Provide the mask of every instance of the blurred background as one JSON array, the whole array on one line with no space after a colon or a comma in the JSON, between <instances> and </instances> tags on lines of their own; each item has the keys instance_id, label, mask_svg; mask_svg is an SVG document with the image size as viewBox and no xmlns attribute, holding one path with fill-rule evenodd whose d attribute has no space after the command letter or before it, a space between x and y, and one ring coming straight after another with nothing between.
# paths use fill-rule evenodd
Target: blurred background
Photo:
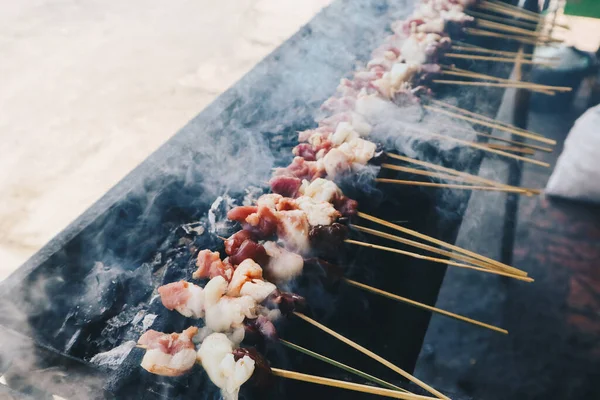
<instances>
[{"instance_id":1,"label":"blurred background","mask_svg":"<svg viewBox=\"0 0 600 400\"><path fill-rule=\"evenodd\" d=\"M328 4L331 0L224 0L217 2L205 0L170 1L156 0L107 1L103 0L30 0L24 1L0 0L0 173L0 280L7 276L171 136L189 120Z\"/></svg>"}]
</instances>

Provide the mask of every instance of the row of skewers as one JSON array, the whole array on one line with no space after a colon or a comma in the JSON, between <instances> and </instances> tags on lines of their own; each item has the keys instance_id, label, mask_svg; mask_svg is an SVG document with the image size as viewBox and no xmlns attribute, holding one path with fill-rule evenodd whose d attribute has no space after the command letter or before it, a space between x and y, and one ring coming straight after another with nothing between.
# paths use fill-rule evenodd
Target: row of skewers
<instances>
[{"instance_id":1,"label":"row of skewers","mask_svg":"<svg viewBox=\"0 0 600 400\"><path fill-rule=\"evenodd\" d=\"M306 274L314 274L329 288L342 283L392 299L503 333L509 333L503 329L399 296L348 278L344 267L338 264L340 251L348 245L366 247L529 282L534 281L524 271L360 211L358 202L346 196L336 183L341 178L371 168L381 168L459 182L455 187L509 192L530 195L539 193L533 189L515 187L405 156L385 151L382 145L370 139L378 128L376 122L380 109L394 107L401 112L404 105L422 107L427 112L438 113L514 134L545 145L554 145L552 141L541 136L430 98L431 91L425 84L436 74L448 72L468 74L458 69L445 69L438 63L450 50L484 52L481 48L454 45L447 33L457 30L465 33L476 21L479 28L498 29L491 21L505 27L509 16L521 18L518 22L539 24L539 18L491 1L455 0L422 0L414 14L408 20L395 22L392 27L394 31L372 55L373 59L350 79L342 79L336 94L324 102L317 128L299 132L299 143L293 150L295 157L288 167L275 169L269 184L272 192L261 196L253 203L228 210L227 218L240 224L241 229L223 241L225 258L218 252L205 249L198 251L193 279L206 282L204 287L188 281L173 282L158 288L160 299L165 307L193 320L203 320L203 329L192 326L180 333L144 332L137 345L146 350L140 366L149 372L165 376L178 376L188 372L199 363L226 399L236 399L241 386L248 381L267 388L276 376L401 399L429 399L433 397L417 395L386 381L280 338L273 322L286 318L298 318L365 354L440 399L449 399L445 395L377 354L304 314L306 302L302 296L282 289L293 287L294 280ZM261 352L266 341L276 342L354 374L376 386L341 381L271 367ZM460 144L522 161L544 164L517 154L515 150L452 138L433 132L418 132L428 138L455 141ZM439 257L368 243L350 238L353 231L420 249ZM531 29L519 27L510 40L530 40L549 42L550 38L525 34ZM359 218L406 235L402 236L356 224ZM519 142L520 149L551 151L547 146ZM376 182L401 184L397 181L378 178Z\"/></svg>"}]
</instances>

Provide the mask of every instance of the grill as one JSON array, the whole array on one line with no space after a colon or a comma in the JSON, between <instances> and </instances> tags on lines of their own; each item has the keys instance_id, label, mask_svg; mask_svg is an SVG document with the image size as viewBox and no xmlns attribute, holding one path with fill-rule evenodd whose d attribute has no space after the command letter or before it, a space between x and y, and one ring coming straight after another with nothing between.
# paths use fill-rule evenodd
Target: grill
<instances>
[{"instance_id":1,"label":"grill","mask_svg":"<svg viewBox=\"0 0 600 400\"><path fill-rule=\"evenodd\" d=\"M263 188L272 167L289 163L297 131L311 127L320 104L334 91L341 76L353 69L355 62L368 59L369 53L384 37L390 22L409 14L414 4L395 0L336 1L316 17L193 120L0 285L0 294L5 311L0 314L3 341L0 345L0 371L5 383L0 389L15 398L50 399L54 394L66 398L217 398L218 392L198 366L195 373L178 378L152 377L139 367L143 350L127 347L126 341L136 340L146 327L168 332L181 330L190 323L153 300L159 285L191 277L194 248L218 249L221 243L215 234L224 235L233 228L223 221L223 206L231 199L242 200L248 187ZM327 289L315 281L299 281L296 291L308 298L311 315L409 371L413 371L429 321L430 314L342 285ZM366 191L360 179L343 183L343 191L360 202L362 211L393 221L406 221L406 226L453 243L469 198L468 192L437 192L405 187ZM349 273L363 282L429 304L434 304L446 270L441 265L365 249L347 249ZM399 378L377 364L292 317L278 327L280 336L394 382ZM265 353L273 365L343 379L349 377L319 362L269 344ZM281 382L271 393L254 393L252 388L242 388L242 398L295 398L339 396L336 390L291 382ZM484 90L441 90L438 95L459 97L461 105L492 115L501 98ZM477 171L480 159L455 150L441 153L429 144L420 149L431 160L462 170ZM478 63L476 68L487 71L501 67ZM97 356L125 343L121 350ZM343 393L347 399L358 395ZM472 68L467 60L462 67Z\"/></svg>"}]
</instances>

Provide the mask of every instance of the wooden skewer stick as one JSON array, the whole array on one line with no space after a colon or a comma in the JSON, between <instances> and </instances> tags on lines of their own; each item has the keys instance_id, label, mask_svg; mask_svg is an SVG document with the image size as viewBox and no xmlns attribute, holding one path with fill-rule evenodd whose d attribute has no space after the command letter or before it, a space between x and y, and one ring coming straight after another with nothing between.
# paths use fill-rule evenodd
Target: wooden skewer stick
<instances>
[{"instance_id":1,"label":"wooden skewer stick","mask_svg":"<svg viewBox=\"0 0 600 400\"><path fill-rule=\"evenodd\" d=\"M525 29L513 26L509 26L499 23L493 21L489 21L478 19L476 19L477 25L483 28L488 28L494 30L502 31L507 32L518 34L524 36L530 36L537 39L542 41L552 39L551 37L543 34L534 30Z\"/></svg>"},{"instance_id":2,"label":"wooden skewer stick","mask_svg":"<svg viewBox=\"0 0 600 400\"><path fill-rule=\"evenodd\" d=\"M510 188L515 186L511 186L475 175L445 167L435 164L392 153L386 153L386 155L392 158L402 161L426 167L445 172L459 176L467 178L474 182L479 182L488 185L499 187L505 187ZM540 193L532 189L525 189L534 194L538 194Z\"/></svg>"},{"instance_id":3,"label":"wooden skewer stick","mask_svg":"<svg viewBox=\"0 0 600 400\"><path fill-rule=\"evenodd\" d=\"M509 146L505 145L497 144L486 143L485 146L496 149L515 153L519 153L529 155L534 155L535 153L536 152L531 149L518 146Z\"/></svg>"},{"instance_id":4,"label":"wooden skewer stick","mask_svg":"<svg viewBox=\"0 0 600 400\"><path fill-rule=\"evenodd\" d=\"M436 79L432 80L433 83L449 85L468 86L480 86L487 87L506 88L510 88L531 89L530 85L515 83L495 83L483 81L477 81L451 80L443 80ZM550 91L549 95L554 95L555 93Z\"/></svg>"},{"instance_id":5,"label":"wooden skewer stick","mask_svg":"<svg viewBox=\"0 0 600 400\"><path fill-rule=\"evenodd\" d=\"M513 63L517 62L516 58L503 57L487 56L467 54L447 53L443 55L449 58L453 58L474 60L491 61L507 63ZM553 66L557 65L556 62L546 61L537 61L531 60L523 59L518 61L523 64L541 65L548 66Z\"/></svg>"},{"instance_id":6,"label":"wooden skewer stick","mask_svg":"<svg viewBox=\"0 0 600 400\"><path fill-rule=\"evenodd\" d=\"M423 396L410 393L398 392L400 391L376 387L328 378L291 371L272 367L271 370L274 375L279 377L301 381L315 384L333 387L360 392L382 396L399 399L410 400L431 400L436 399L433 397Z\"/></svg>"},{"instance_id":7,"label":"wooden skewer stick","mask_svg":"<svg viewBox=\"0 0 600 400\"><path fill-rule=\"evenodd\" d=\"M382 163L381 168L393 170L401 172L411 173L417 175L426 176L434 178L456 181L473 183L472 179L455 175L437 172L434 172L407 167L395 165L395 164ZM496 186L489 186L492 187L498 187Z\"/></svg>"},{"instance_id":8,"label":"wooden skewer stick","mask_svg":"<svg viewBox=\"0 0 600 400\"><path fill-rule=\"evenodd\" d=\"M553 149L547 147L539 146L527 143L517 141L503 138L488 134L482 133L483 132L474 131L477 136L485 137L490 139L504 142L513 144L524 147L551 153Z\"/></svg>"},{"instance_id":9,"label":"wooden skewer stick","mask_svg":"<svg viewBox=\"0 0 600 400\"><path fill-rule=\"evenodd\" d=\"M424 106L424 108L429 110L435 112L441 113L449 116L464 120L495 129L502 130L511 133L515 135L524 137L544 143L552 145L556 144L556 140L549 139L532 133L528 131L522 131L508 126L495 123L487 122L481 119L476 119L442 109L430 106Z\"/></svg>"},{"instance_id":10,"label":"wooden skewer stick","mask_svg":"<svg viewBox=\"0 0 600 400\"><path fill-rule=\"evenodd\" d=\"M526 86L530 86L537 89L547 89L553 91L564 92L568 92L572 91L572 88L567 86L556 86L546 85L523 81L518 81L502 78L495 77L495 76L472 72L467 70L462 69L452 66L450 67L445 67L450 70L444 70L444 72L451 72L462 73L462 76L476 77L489 80L501 82L512 83L520 83Z\"/></svg>"},{"instance_id":11,"label":"wooden skewer stick","mask_svg":"<svg viewBox=\"0 0 600 400\"><path fill-rule=\"evenodd\" d=\"M516 6L502 2L493 0L484 1L486 7L490 5L498 10L508 10L514 12L513 16L531 21L537 23L545 23L545 18L541 15L535 12ZM560 27L567 29L571 29L568 25L555 23L554 25ZM494 11L498 13L502 13L504 12L498 11Z\"/></svg>"},{"instance_id":12,"label":"wooden skewer stick","mask_svg":"<svg viewBox=\"0 0 600 400\"><path fill-rule=\"evenodd\" d=\"M526 279L522 279L523 277L514 274L487 268L482 268L453 261L424 255L403 250L369 243L358 241L351 239L345 239L346 243L374 249L396 253L410 257L456 267L478 271L485 273L513 278L519 280L529 281Z\"/></svg>"},{"instance_id":13,"label":"wooden skewer stick","mask_svg":"<svg viewBox=\"0 0 600 400\"><path fill-rule=\"evenodd\" d=\"M457 314L450 312L422 303L391 293L382 290L359 282L344 278L344 281L349 284L357 287L397 301L403 302L414 306L420 308L458 320L472 324L505 334L509 334L507 330Z\"/></svg>"},{"instance_id":14,"label":"wooden skewer stick","mask_svg":"<svg viewBox=\"0 0 600 400\"><path fill-rule=\"evenodd\" d=\"M492 37L511 40L526 44L537 45L538 41L526 37L511 35L488 31L480 29L472 28L463 28L463 31L468 34L476 36Z\"/></svg>"},{"instance_id":15,"label":"wooden skewer stick","mask_svg":"<svg viewBox=\"0 0 600 400\"><path fill-rule=\"evenodd\" d=\"M520 82L507 80L500 80L485 78L482 77L477 74L473 74L461 72L453 71L443 70L439 73L442 75L447 75L458 76L467 78L488 80L501 81L505 81L504 83L509 87L520 88L549 95L552 96L556 94L556 93L550 90L537 88L536 86L527 82ZM490 86L488 85L482 85L477 86ZM464 82L463 80L459 82Z\"/></svg>"},{"instance_id":16,"label":"wooden skewer stick","mask_svg":"<svg viewBox=\"0 0 600 400\"><path fill-rule=\"evenodd\" d=\"M361 218L374 222L387 227L436 244L450 250L464 254L493 265L510 274L521 276L527 276L526 272L492 259L479 254L432 237L384 220L359 211L357 215Z\"/></svg>"},{"instance_id":17,"label":"wooden skewer stick","mask_svg":"<svg viewBox=\"0 0 600 400\"><path fill-rule=\"evenodd\" d=\"M373 352L349 339L322 324L303 314L298 312L294 312L295 315L332 336L366 355L399 374L405 378L431 393L441 399L450 400L449 398L429 385L410 374L394 364ZM399 393L404 395L404 393Z\"/></svg>"},{"instance_id":18,"label":"wooden skewer stick","mask_svg":"<svg viewBox=\"0 0 600 400\"><path fill-rule=\"evenodd\" d=\"M518 55L518 52L504 51L492 49L485 48L476 46L467 46L457 45L453 44L451 48L454 50L473 52L477 53L492 54L499 56L504 56L514 58ZM548 57L540 56L538 57L550 60L560 60L556 57ZM535 54L523 54L523 58L533 58Z\"/></svg>"},{"instance_id":19,"label":"wooden skewer stick","mask_svg":"<svg viewBox=\"0 0 600 400\"><path fill-rule=\"evenodd\" d=\"M402 180L383 178L376 178L375 180L376 182L402 185L411 186L416 186L440 188L468 190L488 191L514 193L530 195L526 190L520 189L507 188L487 186L479 186L455 184L450 184L430 182L425 182L406 180Z\"/></svg>"},{"instance_id":20,"label":"wooden skewer stick","mask_svg":"<svg viewBox=\"0 0 600 400\"><path fill-rule=\"evenodd\" d=\"M529 10L516 6L499 1L493 0L482 0L480 4L488 5L492 5L497 7L511 10L517 13L528 15L538 20L542 20L543 16L533 11Z\"/></svg>"},{"instance_id":21,"label":"wooden skewer stick","mask_svg":"<svg viewBox=\"0 0 600 400\"><path fill-rule=\"evenodd\" d=\"M467 8L464 12L474 17L478 17L479 19L483 19L502 23L506 25L518 26L531 29L536 29L538 23L531 21L521 21L511 18L502 17L472 10Z\"/></svg>"},{"instance_id":22,"label":"wooden skewer stick","mask_svg":"<svg viewBox=\"0 0 600 400\"><path fill-rule=\"evenodd\" d=\"M462 108L453 105L449 103L446 103L438 100L430 99L431 103L458 111L461 113L472 116L478 119L497 124L505 126L518 131L530 134L536 136L541 137L545 137L538 133L537 133L522 129L505 122L499 121L481 114L478 114ZM553 143L548 143L555 146L556 142L554 140Z\"/></svg>"},{"instance_id":23,"label":"wooden skewer stick","mask_svg":"<svg viewBox=\"0 0 600 400\"><path fill-rule=\"evenodd\" d=\"M548 168L550 167L550 164L542 161L536 160L513 154L487 147L481 144L475 143L460 139L451 136L428 132L421 132L424 134L428 135L432 137L437 138L444 140L453 141L461 144L465 146L474 148L485 151L502 156L518 160L529 163ZM430 108L429 106L425 106L425 108Z\"/></svg>"},{"instance_id":24,"label":"wooden skewer stick","mask_svg":"<svg viewBox=\"0 0 600 400\"><path fill-rule=\"evenodd\" d=\"M379 237L421 249L432 253L437 254L453 259L459 260L482 268L493 269L496 268L492 265L460 253L453 252L419 242L409 239L361 226L352 224L351 223L350 227L359 231ZM527 282L531 282L534 280L527 277Z\"/></svg>"},{"instance_id":25,"label":"wooden skewer stick","mask_svg":"<svg viewBox=\"0 0 600 400\"><path fill-rule=\"evenodd\" d=\"M482 1L478 6L479 8L491 11L497 13L511 16L525 20L531 21L537 23L544 23L545 21L543 17L536 13L529 10L525 10L519 7L512 6L507 4L498 2ZM569 29L568 25L558 24L555 26L558 26Z\"/></svg>"},{"instance_id":26,"label":"wooden skewer stick","mask_svg":"<svg viewBox=\"0 0 600 400\"><path fill-rule=\"evenodd\" d=\"M467 177L436 172L426 171L414 168L399 166L394 164L382 163L381 168L389 169L404 172L441 179L451 180L455 181L471 183L480 183L478 184L485 183L490 189L488 190L494 190L494 188L501 189L508 189L506 190L499 190L502 191L506 191L530 195L542 193L538 189L524 188L500 184L492 185L486 182L477 181ZM381 180L386 178L377 178Z\"/></svg>"},{"instance_id":27,"label":"wooden skewer stick","mask_svg":"<svg viewBox=\"0 0 600 400\"><path fill-rule=\"evenodd\" d=\"M402 388L397 386L352 367L310 350L293 343L287 341L283 339L279 339L280 343L287 347L302 353L346 371L367 380L386 388L406 393L412 393Z\"/></svg>"}]
</instances>

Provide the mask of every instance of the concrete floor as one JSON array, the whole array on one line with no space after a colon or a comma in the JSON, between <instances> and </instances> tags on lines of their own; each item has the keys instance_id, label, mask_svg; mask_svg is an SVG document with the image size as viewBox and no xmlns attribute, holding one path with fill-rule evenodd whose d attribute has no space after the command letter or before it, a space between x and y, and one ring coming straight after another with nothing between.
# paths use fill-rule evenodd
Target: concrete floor
<instances>
[{"instance_id":1,"label":"concrete floor","mask_svg":"<svg viewBox=\"0 0 600 400\"><path fill-rule=\"evenodd\" d=\"M332 0L223 0L216 2L205 0L181 0L174 2L159 0L130 0L125 2L112 0L34 0L24 1L0 0L0 170L0 281L7 276L139 163L210 102Z\"/></svg>"}]
</instances>

